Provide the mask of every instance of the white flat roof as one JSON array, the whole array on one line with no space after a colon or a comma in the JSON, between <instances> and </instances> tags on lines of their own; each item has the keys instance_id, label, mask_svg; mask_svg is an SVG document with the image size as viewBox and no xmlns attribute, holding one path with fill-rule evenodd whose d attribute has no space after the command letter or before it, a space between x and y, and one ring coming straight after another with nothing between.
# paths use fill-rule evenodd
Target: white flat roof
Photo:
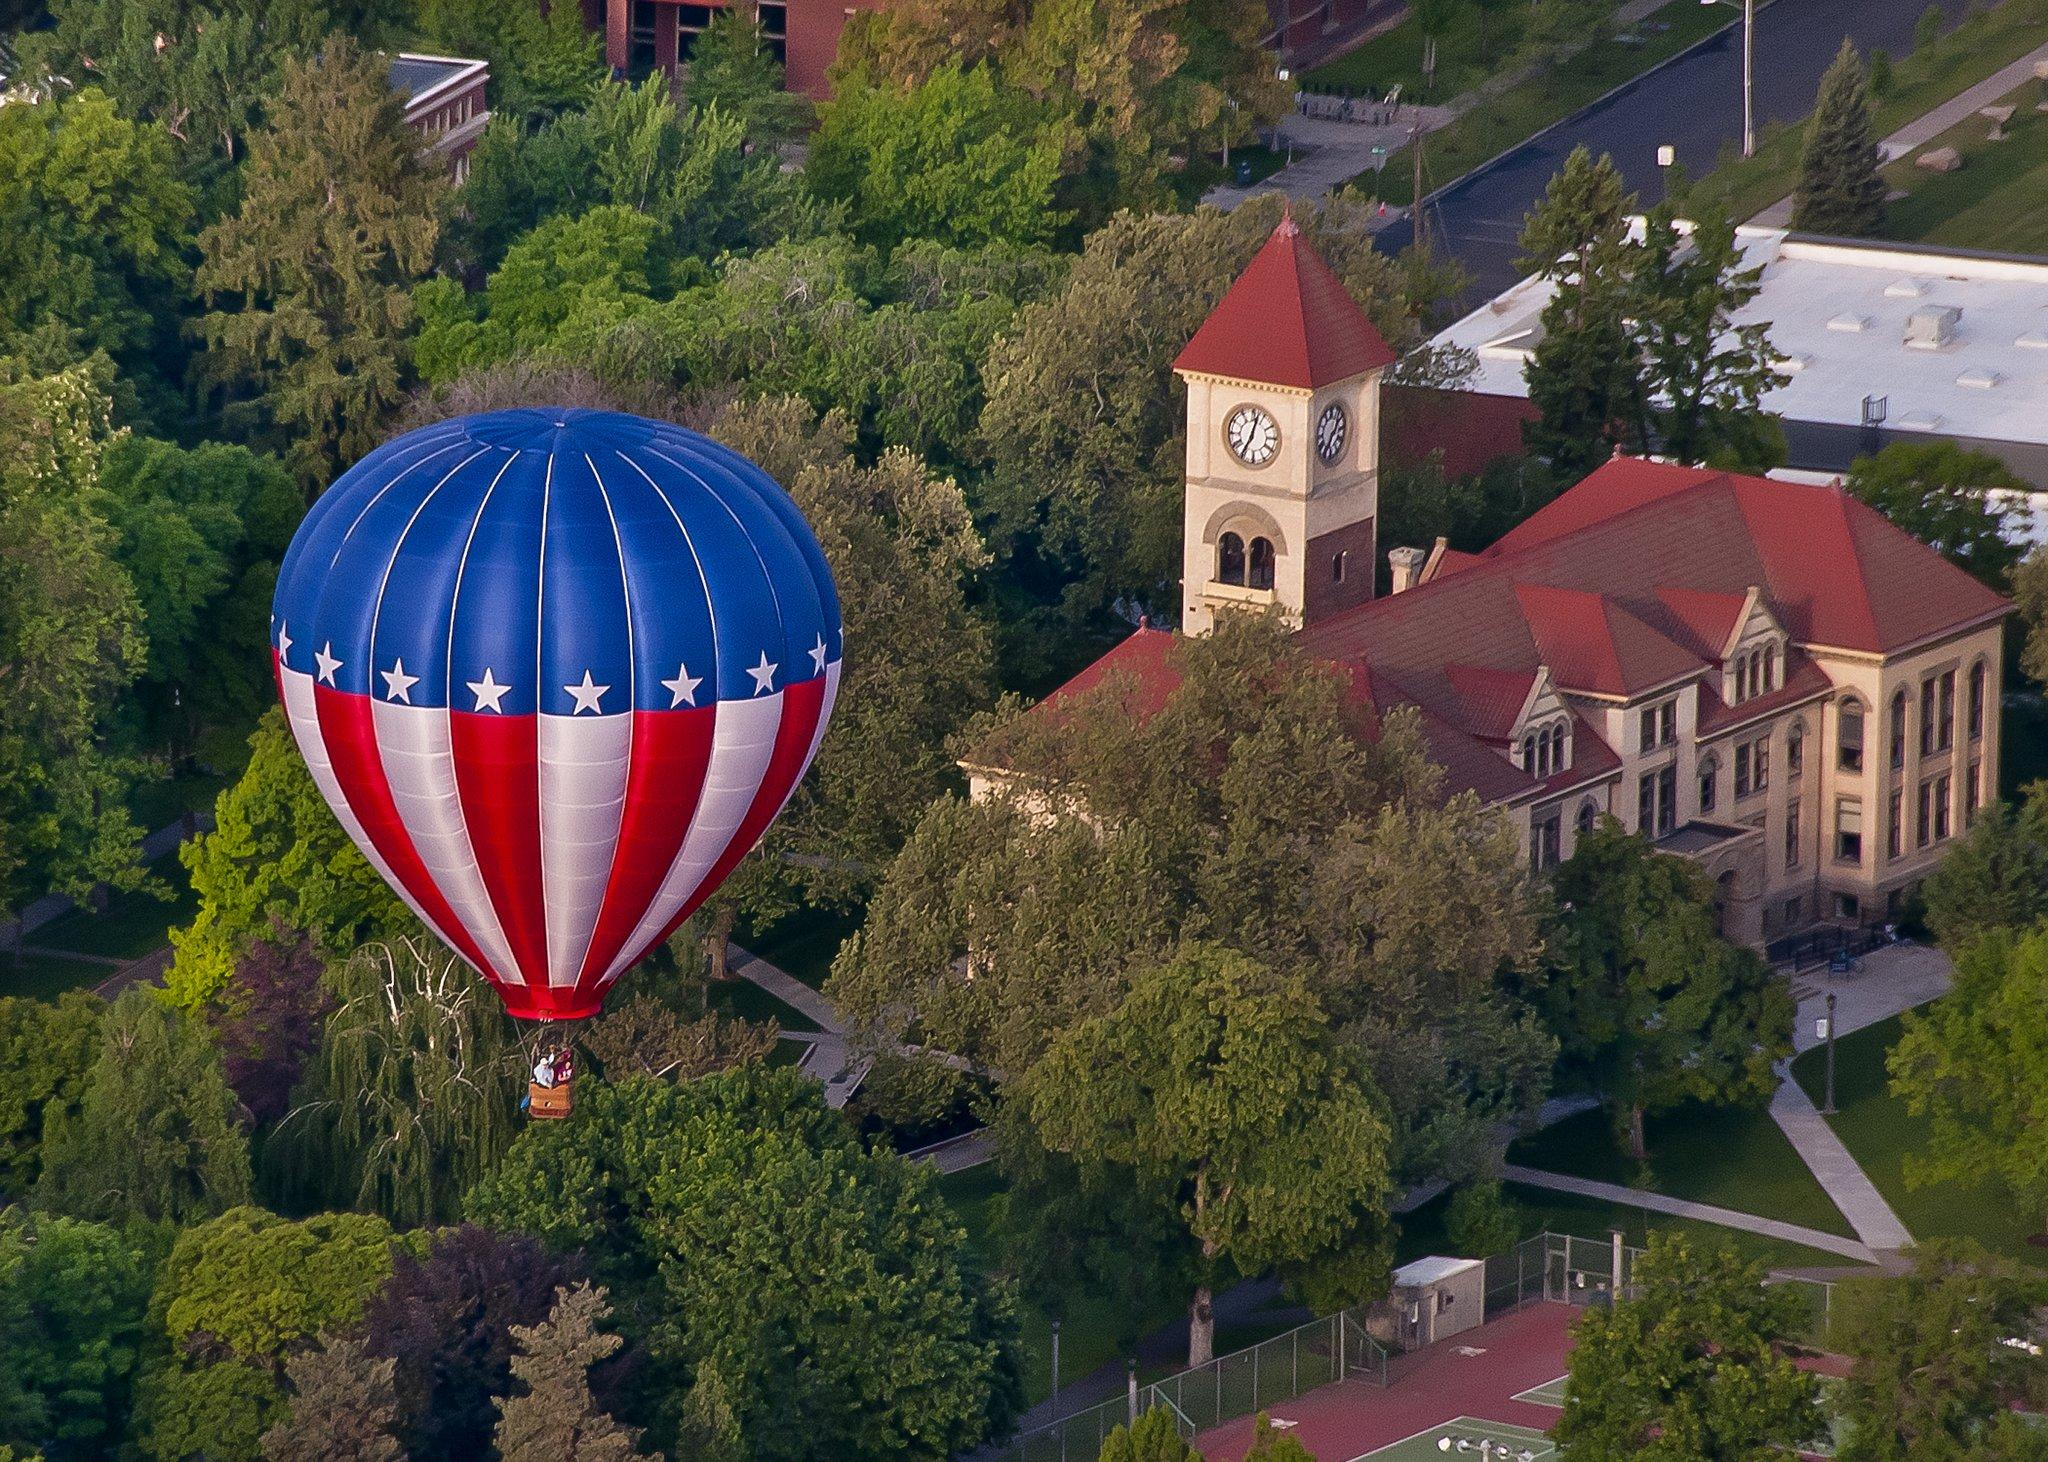
<instances>
[{"instance_id":1,"label":"white flat roof","mask_svg":"<svg viewBox=\"0 0 2048 1462\"><path fill-rule=\"evenodd\" d=\"M1781 230L1744 226L1736 233L1747 264L1763 264L1760 292L1735 318L1737 324L1767 323L1770 344L1784 357L1783 384L1763 398L1767 409L1790 420L1860 427L1866 396L1884 398L1887 429L2014 442L2048 443L2048 261L1794 235ZM1540 334L1539 315L1555 290L1548 282L1528 278L1440 333L1434 343L1467 347L1479 358L1471 389L1488 394L1527 396L1523 367ZM1952 341L1935 349L1904 344L1909 316L1943 306L1957 310Z\"/></svg>"},{"instance_id":2,"label":"white flat roof","mask_svg":"<svg viewBox=\"0 0 2048 1462\"><path fill-rule=\"evenodd\" d=\"M1396 1269L1393 1275L1393 1284L1398 1287L1426 1287L1475 1268L1483 1268L1484 1260L1434 1256L1413 1261Z\"/></svg>"}]
</instances>

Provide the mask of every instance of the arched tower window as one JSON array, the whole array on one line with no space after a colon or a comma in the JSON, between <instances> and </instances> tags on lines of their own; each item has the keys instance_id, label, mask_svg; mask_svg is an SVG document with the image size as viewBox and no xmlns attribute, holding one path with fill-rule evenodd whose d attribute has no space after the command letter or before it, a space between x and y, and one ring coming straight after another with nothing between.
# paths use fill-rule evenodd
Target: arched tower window
<instances>
[{"instance_id":1,"label":"arched tower window","mask_svg":"<svg viewBox=\"0 0 2048 1462\"><path fill-rule=\"evenodd\" d=\"M1275 556L1272 541L1263 537L1255 537L1250 542L1248 586L1254 589L1269 590L1274 587L1274 568Z\"/></svg>"},{"instance_id":2,"label":"arched tower window","mask_svg":"<svg viewBox=\"0 0 2048 1462\"><path fill-rule=\"evenodd\" d=\"M1243 539L1237 533L1225 532L1218 538L1216 576L1219 583L1242 586L1246 583L1246 557Z\"/></svg>"}]
</instances>

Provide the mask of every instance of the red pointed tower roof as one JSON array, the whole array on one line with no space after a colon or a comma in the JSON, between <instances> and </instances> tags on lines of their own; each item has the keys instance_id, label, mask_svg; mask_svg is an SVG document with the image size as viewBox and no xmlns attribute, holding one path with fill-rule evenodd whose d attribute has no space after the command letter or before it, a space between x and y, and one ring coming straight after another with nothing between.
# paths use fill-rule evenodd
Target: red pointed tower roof
<instances>
[{"instance_id":1,"label":"red pointed tower roof","mask_svg":"<svg viewBox=\"0 0 2048 1462\"><path fill-rule=\"evenodd\" d=\"M1175 370L1312 390L1393 362L1396 356L1325 261L1306 240L1290 216L1285 217L1173 363Z\"/></svg>"}]
</instances>

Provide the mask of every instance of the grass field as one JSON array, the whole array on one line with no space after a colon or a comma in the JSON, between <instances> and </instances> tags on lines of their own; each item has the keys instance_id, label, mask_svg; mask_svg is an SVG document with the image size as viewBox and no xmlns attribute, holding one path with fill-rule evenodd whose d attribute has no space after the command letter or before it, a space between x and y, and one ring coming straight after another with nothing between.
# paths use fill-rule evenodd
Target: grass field
<instances>
[{"instance_id":1,"label":"grass field","mask_svg":"<svg viewBox=\"0 0 2048 1462\"><path fill-rule=\"evenodd\" d=\"M761 959L775 965L815 989L822 988L841 943L860 925L861 916L824 908L803 907L764 927L744 923L735 930L734 941Z\"/></svg>"},{"instance_id":2,"label":"grass field","mask_svg":"<svg viewBox=\"0 0 2048 1462\"><path fill-rule=\"evenodd\" d=\"M1901 1021L1896 1017L1848 1035L1837 1043L1837 1115L1831 1121L1836 1132L1916 1238L1947 1236L1974 1238L1993 1251L2038 1264L2048 1264L2048 1250L2027 1244L2027 1237L2042 1231L2039 1216L2018 1214L2005 1192L1993 1182L1914 1187L1904 1178L1907 1155L1927 1151L1932 1138L1928 1121L1911 1115L1903 1101L1889 1094L1883 1059L1900 1034ZM1794 1076L1817 1104L1823 1099L1824 1053L1818 1049L1800 1055L1793 1064Z\"/></svg>"},{"instance_id":3,"label":"grass field","mask_svg":"<svg viewBox=\"0 0 2048 1462\"><path fill-rule=\"evenodd\" d=\"M197 912L197 897L191 887L188 874L175 852L153 863L151 871L169 890L171 897L165 900L140 891L113 896L106 911L96 914L78 907L30 935L30 944L69 952L127 959L136 959L168 945L170 929L188 923Z\"/></svg>"},{"instance_id":4,"label":"grass field","mask_svg":"<svg viewBox=\"0 0 2048 1462\"><path fill-rule=\"evenodd\" d=\"M1392 87L1399 84L1407 101L1438 102L1479 87L1509 63L1526 29L1526 13L1518 6L1489 16L1469 3L1443 22L1437 42L1434 84L1429 83L1423 72L1426 38L1420 23L1410 18L1305 74L1305 85L1316 91L1382 96Z\"/></svg>"},{"instance_id":5,"label":"grass field","mask_svg":"<svg viewBox=\"0 0 2048 1462\"><path fill-rule=\"evenodd\" d=\"M1875 107L1878 135L1882 137L1931 110L2042 43L2044 22L2048 22L2048 0L2006 0L1995 8L1973 14L1943 38L1894 62L1892 83ZM1690 184L1685 201L1695 211L1712 206L1741 222L1793 191L1802 141L1801 118L1767 120L1755 157L1726 163Z\"/></svg>"},{"instance_id":6,"label":"grass field","mask_svg":"<svg viewBox=\"0 0 2048 1462\"><path fill-rule=\"evenodd\" d=\"M1909 196L1888 204L1884 231L1887 238L2013 252L2048 252L2048 114L2035 110L2045 93L2041 82L2027 83L2001 100L2018 108L2001 141L1989 141L1993 123L1975 114L1911 155L1917 157L1932 147L1953 146L1963 158L1963 167L1946 175L1918 168L1909 157L1886 167L1883 174L1890 188L1907 190Z\"/></svg>"},{"instance_id":7,"label":"grass field","mask_svg":"<svg viewBox=\"0 0 2048 1462\"><path fill-rule=\"evenodd\" d=\"M1755 1108L1717 1108L1693 1105L1648 1120L1649 1163L1638 1166L1614 1138L1611 1124L1600 1111L1581 1114L1519 1141L1510 1148L1509 1161L1550 1171L1635 1187L1691 1201L1709 1203L1846 1237L1856 1236L1766 1110Z\"/></svg>"},{"instance_id":8,"label":"grass field","mask_svg":"<svg viewBox=\"0 0 2048 1462\"><path fill-rule=\"evenodd\" d=\"M1674 0L1654 14L1632 41L1605 35L1554 68L1482 102L1453 123L1425 138L1425 192L1446 184L1727 25L1725 7L1704 7L1695 0ZM1363 177L1351 186L1398 204L1412 201L1412 168L1406 147L1392 154L1378 180ZM1380 39L1386 40L1409 28L1405 24Z\"/></svg>"},{"instance_id":9,"label":"grass field","mask_svg":"<svg viewBox=\"0 0 2048 1462\"><path fill-rule=\"evenodd\" d=\"M9 955L0 954L0 995L52 1000L70 990L92 988L116 972L111 966L32 953L23 955L18 965Z\"/></svg>"}]
</instances>

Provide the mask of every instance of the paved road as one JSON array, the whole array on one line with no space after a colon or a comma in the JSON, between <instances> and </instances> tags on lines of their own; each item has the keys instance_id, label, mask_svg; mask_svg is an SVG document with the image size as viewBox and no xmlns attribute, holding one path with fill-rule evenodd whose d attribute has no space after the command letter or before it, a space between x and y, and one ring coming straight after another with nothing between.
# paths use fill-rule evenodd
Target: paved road
<instances>
[{"instance_id":1,"label":"paved road","mask_svg":"<svg viewBox=\"0 0 2048 1462\"><path fill-rule=\"evenodd\" d=\"M1674 145L1679 162L1695 177L1711 169L1725 142L1739 142L1741 110L1741 33L1739 25L1636 82L1583 115L1532 140L1496 165L1451 188L1431 205L1429 225L1474 275L1474 301L1493 296L1516 282L1516 241L1523 218L1573 147L1581 144L1612 155L1645 205L1662 197L1662 179L1654 161L1659 144ZM1809 112L1819 78L1847 33L1865 52L1882 47L1898 58L1912 49L1912 29L1929 0L1778 0L1757 13L1756 108L1759 131L1769 119L1797 120ZM1411 241L1405 221L1381 233L1381 247L1397 252ZM1953 17L1960 16L1969 0L1936 0Z\"/></svg>"}]
</instances>

